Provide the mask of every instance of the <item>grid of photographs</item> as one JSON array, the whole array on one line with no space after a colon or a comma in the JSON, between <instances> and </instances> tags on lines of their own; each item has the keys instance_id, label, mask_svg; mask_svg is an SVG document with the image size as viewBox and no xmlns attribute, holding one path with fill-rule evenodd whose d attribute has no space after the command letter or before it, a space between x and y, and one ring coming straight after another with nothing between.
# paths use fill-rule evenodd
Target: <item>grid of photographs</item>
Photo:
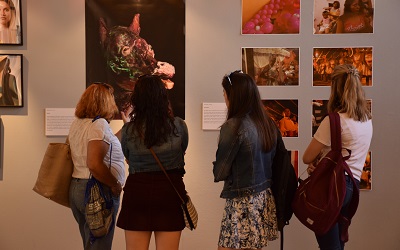
<instances>
[{"instance_id":1,"label":"grid of photographs","mask_svg":"<svg viewBox=\"0 0 400 250\"><path fill-rule=\"evenodd\" d=\"M242 47L242 70L254 78L259 87L277 87L281 86L298 87L300 80L300 72L299 57L301 48L285 47L269 47ZM374 30L374 11L375 5L374 0L314 0L313 19L313 32L316 40L320 35L355 34L372 34ZM241 35L253 35L300 34L301 7L300 0L242 0ZM372 87L374 83L373 74L373 47L355 47L348 46L344 47L314 47L308 63L312 63L312 87L331 87L331 75L335 66L343 64L352 64L357 68L360 74L361 82L364 87ZM299 119L298 100L286 99L263 100L264 105L279 128L283 137L292 137L296 138L300 136L298 124ZM326 107L328 100L312 100L312 119L309 123L313 136L322 120L327 114ZM366 157L360 185L362 190L372 190L372 174L371 151ZM368 100L368 105L371 112L372 100ZM357 41L356 35L351 41Z\"/></svg>"}]
</instances>

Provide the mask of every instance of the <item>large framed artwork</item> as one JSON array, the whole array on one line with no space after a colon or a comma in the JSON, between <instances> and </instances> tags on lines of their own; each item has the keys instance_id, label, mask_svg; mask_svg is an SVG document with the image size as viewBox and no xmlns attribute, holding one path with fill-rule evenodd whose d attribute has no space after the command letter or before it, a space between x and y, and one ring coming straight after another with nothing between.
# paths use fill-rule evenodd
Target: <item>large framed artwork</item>
<instances>
[{"instance_id":1,"label":"large framed artwork","mask_svg":"<svg viewBox=\"0 0 400 250\"><path fill-rule=\"evenodd\" d=\"M0 22L0 45L22 45L22 35L21 0L0 0L0 11L1 15Z\"/></svg>"},{"instance_id":2,"label":"large framed artwork","mask_svg":"<svg viewBox=\"0 0 400 250\"><path fill-rule=\"evenodd\" d=\"M130 97L134 89L135 83L140 76L145 74L160 75L168 89L172 107L175 115L184 118L185 106L185 0L143 0L139 1L107 0L85 0L86 40L86 86L94 82L106 82L113 86L115 99L119 110L122 111L129 107Z\"/></svg>"},{"instance_id":3,"label":"large framed artwork","mask_svg":"<svg viewBox=\"0 0 400 250\"><path fill-rule=\"evenodd\" d=\"M22 92L23 88L22 69L22 54L0 54L0 70L1 74L0 83L0 107L23 107L23 97Z\"/></svg>"}]
</instances>

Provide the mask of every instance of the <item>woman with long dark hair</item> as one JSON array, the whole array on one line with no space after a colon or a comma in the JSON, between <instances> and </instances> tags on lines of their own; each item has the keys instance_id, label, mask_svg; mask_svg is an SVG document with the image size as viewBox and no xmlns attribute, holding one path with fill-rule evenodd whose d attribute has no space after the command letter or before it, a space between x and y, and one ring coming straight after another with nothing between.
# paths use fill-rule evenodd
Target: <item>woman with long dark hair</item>
<instances>
[{"instance_id":1,"label":"woman with long dark hair","mask_svg":"<svg viewBox=\"0 0 400 250\"><path fill-rule=\"evenodd\" d=\"M161 78L154 75L146 75L138 78L131 100L133 110L130 115L131 121L122 127L122 137L121 141L123 152L129 164L129 175L126 182L121 211L118 219L117 226L125 230L126 249L148 249L152 233L154 233L157 250L161 245L163 249L178 250L181 233L185 226L182 210L180 206L181 202L177 194L160 168L149 149L152 148L158 157L181 196L186 198L186 193L183 178L185 171L184 155L188 145L188 131L185 123L180 117L174 117L170 104L166 87Z\"/></svg>"},{"instance_id":2,"label":"woman with long dark hair","mask_svg":"<svg viewBox=\"0 0 400 250\"><path fill-rule=\"evenodd\" d=\"M278 235L275 203L271 192L272 162L275 154L278 129L266 111L261 101L257 85L250 76L240 71L235 71L223 77L222 83L225 101L228 108L227 120L221 127L218 146L213 171L215 182L224 181L224 186L220 197L226 200L222 221L218 245L218 249L260 249L266 246L268 241L276 239Z\"/></svg>"}]
</instances>

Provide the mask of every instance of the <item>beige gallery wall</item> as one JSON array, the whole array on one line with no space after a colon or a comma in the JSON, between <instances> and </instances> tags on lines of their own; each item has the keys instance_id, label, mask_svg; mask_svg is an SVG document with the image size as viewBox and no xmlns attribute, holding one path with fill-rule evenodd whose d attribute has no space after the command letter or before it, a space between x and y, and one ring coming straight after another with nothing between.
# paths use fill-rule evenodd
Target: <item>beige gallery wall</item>
<instances>
[{"instance_id":1,"label":"beige gallery wall","mask_svg":"<svg viewBox=\"0 0 400 250\"><path fill-rule=\"evenodd\" d=\"M299 150L301 156L311 138L311 99L329 99L329 88L312 88L312 68L311 57L313 47L374 46L374 86L365 88L368 98L372 99L372 108L374 119L374 135L372 145L373 191L362 191L360 205L350 230L350 240L346 249L359 250L400 249L400 203L398 196L399 161L400 149L397 125L400 116L398 101L400 96L399 65L400 0L375 1L375 33L367 35L345 35L316 37L312 35L313 1L302 0L301 29L300 35L240 36L241 12L241 0L186 0L186 121L189 127L190 141L186 157L187 165L186 186L200 214L199 228L193 232L185 230L182 235L181 250L215 250L224 201L218 197L223 184L213 182L212 169L218 135L218 131L204 131L201 127L201 103L206 102L224 102L220 82L224 74L241 67L241 47L300 47L300 86L290 87L260 88L261 97L275 99L299 99L299 128L302 134L297 138L286 138L285 143L290 150ZM0 250L82 249L77 226L70 211L37 195L32 190L44 152L49 142L62 142L65 137L46 137L44 133L44 108L73 108L85 87L85 51L84 0L55 1L51 0L22 0L24 46L0 46L0 53L23 53L23 72L25 107L16 109L0 108L2 126L0 164L2 176L0 183ZM290 225L285 229L285 249L318 249L313 234L293 218ZM123 230L116 229L113 249L125 249ZM113 121L112 126L116 131L122 125L119 121ZM271 243L269 249L279 249L279 241ZM306 168L300 164L300 172Z\"/></svg>"}]
</instances>

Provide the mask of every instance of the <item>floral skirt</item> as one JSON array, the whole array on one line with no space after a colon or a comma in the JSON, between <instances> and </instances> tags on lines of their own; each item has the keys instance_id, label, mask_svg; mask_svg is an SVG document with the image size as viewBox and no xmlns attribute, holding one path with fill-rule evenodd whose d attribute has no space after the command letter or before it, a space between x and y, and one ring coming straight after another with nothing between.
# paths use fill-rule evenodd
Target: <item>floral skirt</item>
<instances>
[{"instance_id":1,"label":"floral skirt","mask_svg":"<svg viewBox=\"0 0 400 250\"><path fill-rule=\"evenodd\" d=\"M218 246L229 248L240 249L244 248L255 249L266 247L268 242L278 238L278 233L275 202L271 190L267 189L268 190L248 196L230 199L227 199L226 202L222 220Z\"/></svg>"}]
</instances>

